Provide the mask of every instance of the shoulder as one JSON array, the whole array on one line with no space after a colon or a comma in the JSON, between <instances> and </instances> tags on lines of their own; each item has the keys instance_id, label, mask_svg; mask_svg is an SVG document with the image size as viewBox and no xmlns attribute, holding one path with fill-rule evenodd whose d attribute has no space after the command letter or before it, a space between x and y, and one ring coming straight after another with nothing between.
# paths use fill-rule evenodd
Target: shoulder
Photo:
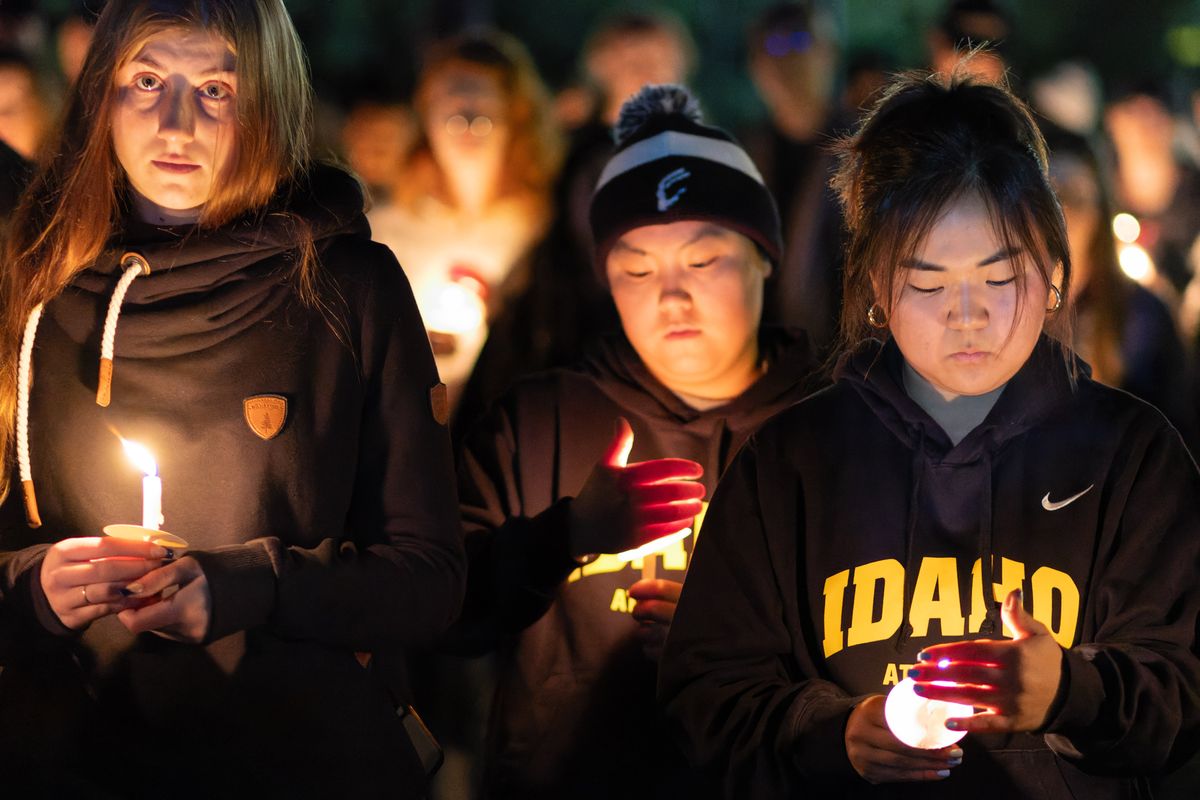
<instances>
[{"instance_id":1,"label":"shoulder","mask_svg":"<svg viewBox=\"0 0 1200 800\"><path fill-rule=\"evenodd\" d=\"M1069 434L1064 440L1075 439L1098 443L1106 441L1124 451L1145 449L1151 442L1173 441L1182 445L1182 440L1178 432L1157 407L1127 392L1081 376L1069 401L1063 404L1048 421L1050 435L1055 431Z\"/></svg>"}]
</instances>

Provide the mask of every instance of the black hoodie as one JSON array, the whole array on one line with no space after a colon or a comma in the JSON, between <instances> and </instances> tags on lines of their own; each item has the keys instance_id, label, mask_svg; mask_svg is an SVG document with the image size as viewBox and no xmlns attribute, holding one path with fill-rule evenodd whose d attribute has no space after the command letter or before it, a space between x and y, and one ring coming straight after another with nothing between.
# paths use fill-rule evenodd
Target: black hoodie
<instances>
[{"instance_id":1,"label":"black hoodie","mask_svg":"<svg viewBox=\"0 0 1200 800\"><path fill-rule=\"evenodd\" d=\"M29 449L43 526L25 526L16 476L0 528L0 594L9 631L0 681L0 758L7 781L37 776L91 796L101 785L121 796L291 794L415 795L421 788L420 770L393 709L407 691L388 654L437 636L457 613L465 567L448 439L431 403L437 376L420 319L404 275L387 249L370 242L357 186L344 172L322 169L278 199L266 214L213 230L151 227L131 221L98 261L46 307L34 347ZM115 617L103 618L78 635L60 625L39 586L40 563L49 544L62 538L97 535L105 524L140 520L141 476L125 460L116 433L147 446L158 458L166 530L188 540L212 591L211 623L207 646L179 644L150 635L131 636ZM152 271L132 282L117 326L111 406L96 405L100 332L126 250L144 255ZM308 225L317 243L322 308L300 302L292 274L297 225ZM254 399L283 399L287 414L273 436L253 415ZM356 650L377 655L369 670L359 665Z\"/></svg>"},{"instance_id":2,"label":"black hoodie","mask_svg":"<svg viewBox=\"0 0 1200 800\"><path fill-rule=\"evenodd\" d=\"M1147 774L1190 754L1200 713L1200 667L1194 650L1200 595L1200 477L1178 435L1152 407L1080 375L1073 389L1060 348L1043 339L979 426L953 448L943 431L903 391L899 350L870 343L848 360L837 384L764 425L731 467L715 496L660 668L660 698L692 757L722 774L728 796L1088 798L1135 797ZM887 693L925 647L942 642L1001 635L996 603L981 590L992 581L998 598L1022 587L1026 605L1065 648L1061 690L1041 735L966 736L964 762L943 782L870 786L855 774L845 753L844 730L850 710L867 695Z\"/></svg>"},{"instance_id":3,"label":"black hoodie","mask_svg":"<svg viewBox=\"0 0 1200 800\"><path fill-rule=\"evenodd\" d=\"M740 445L771 414L800 399L813 364L804 336L766 330L760 339L769 367L764 376L728 405L704 412L693 410L652 377L623 335L609 338L577 369L551 372L519 383L468 438L459 479L469 559L467 602L456 632L459 647L477 651L500 647L499 687L491 721L485 783L488 797L665 797L698 790L678 751L665 735L654 700L655 668L638 645L627 589L640 578L640 565L607 555L581 568L568 556L568 506L609 444L618 415L628 418L635 436L630 462L670 456L692 459L704 466L703 482L710 491ZM683 581L693 539L657 556L661 578Z\"/></svg>"}]
</instances>

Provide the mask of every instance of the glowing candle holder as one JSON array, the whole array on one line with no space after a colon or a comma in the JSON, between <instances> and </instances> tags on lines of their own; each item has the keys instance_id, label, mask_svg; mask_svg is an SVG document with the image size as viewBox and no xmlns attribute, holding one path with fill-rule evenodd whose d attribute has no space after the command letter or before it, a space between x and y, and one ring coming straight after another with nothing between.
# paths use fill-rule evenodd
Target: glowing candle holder
<instances>
[{"instance_id":1,"label":"glowing candle holder","mask_svg":"<svg viewBox=\"0 0 1200 800\"><path fill-rule=\"evenodd\" d=\"M924 749L939 749L955 743L966 735L966 731L953 731L944 726L947 719L974 715L974 709L967 705L923 698L914 693L914 679L906 677L893 687L887 697L884 710L886 723L891 731L901 742L912 747ZM946 682L933 681L934 685L953 685Z\"/></svg>"},{"instance_id":2,"label":"glowing candle holder","mask_svg":"<svg viewBox=\"0 0 1200 800\"><path fill-rule=\"evenodd\" d=\"M106 535L121 539L150 542L175 550L177 554L189 546L185 539L159 529L163 523L162 508L162 483L157 471L157 464L151 453L142 445L121 438L127 457L144 473L143 482L142 525L122 524L107 525L103 530Z\"/></svg>"}]
</instances>

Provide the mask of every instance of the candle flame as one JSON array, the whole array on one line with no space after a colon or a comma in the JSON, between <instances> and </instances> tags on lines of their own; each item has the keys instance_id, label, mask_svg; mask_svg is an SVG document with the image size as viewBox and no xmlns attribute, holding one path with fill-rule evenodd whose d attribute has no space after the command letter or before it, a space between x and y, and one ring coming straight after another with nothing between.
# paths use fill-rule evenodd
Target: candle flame
<instances>
[{"instance_id":1,"label":"candle flame","mask_svg":"<svg viewBox=\"0 0 1200 800\"><path fill-rule=\"evenodd\" d=\"M133 464L147 476L157 476L157 463L150 451L140 444L121 438L122 445L127 456Z\"/></svg>"}]
</instances>

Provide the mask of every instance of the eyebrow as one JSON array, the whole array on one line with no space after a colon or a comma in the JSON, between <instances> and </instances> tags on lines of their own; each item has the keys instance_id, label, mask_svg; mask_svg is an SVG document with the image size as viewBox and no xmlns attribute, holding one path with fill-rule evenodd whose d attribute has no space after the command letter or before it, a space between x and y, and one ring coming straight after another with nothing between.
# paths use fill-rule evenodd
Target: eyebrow
<instances>
[{"instance_id":1,"label":"eyebrow","mask_svg":"<svg viewBox=\"0 0 1200 800\"><path fill-rule=\"evenodd\" d=\"M633 247L622 239L620 239L613 245L612 250L617 250L642 255L647 254L643 250Z\"/></svg>"},{"instance_id":2,"label":"eyebrow","mask_svg":"<svg viewBox=\"0 0 1200 800\"><path fill-rule=\"evenodd\" d=\"M690 239L685 243L685 247L707 238L724 238L726 234L725 230L718 226L711 224L707 224L702 228Z\"/></svg>"},{"instance_id":3,"label":"eyebrow","mask_svg":"<svg viewBox=\"0 0 1200 800\"><path fill-rule=\"evenodd\" d=\"M996 263L1013 258L1021 253L1023 249L1014 247L1002 249L982 260L975 265L977 268L989 266ZM921 271L930 271L943 272L947 271L946 267L917 259L913 259L903 262L902 266Z\"/></svg>"},{"instance_id":4,"label":"eyebrow","mask_svg":"<svg viewBox=\"0 0 1200 800\"><path fill-rule=\"evenodd\" d=\"M168 69L152 57L145 54L140 54L131 59L135 63L139 63L160 71L165 71ZM218 66L202 70L197 75L206 76L218 74L235 74L235 69L224 66Z\"/></svg>"}]
</instances>

